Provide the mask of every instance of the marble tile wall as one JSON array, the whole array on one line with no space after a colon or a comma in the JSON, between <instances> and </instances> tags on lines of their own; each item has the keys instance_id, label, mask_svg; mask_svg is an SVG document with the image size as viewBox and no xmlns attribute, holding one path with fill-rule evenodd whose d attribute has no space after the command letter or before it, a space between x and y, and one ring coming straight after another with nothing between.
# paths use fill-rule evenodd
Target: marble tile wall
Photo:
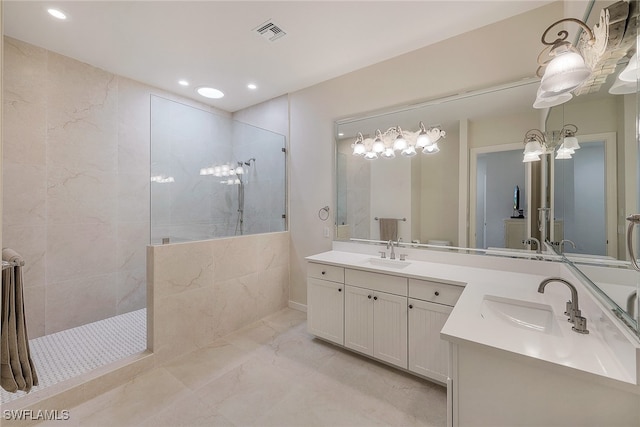
<instances>
[{"instance_id":1,"label":"marble tile wall","mask_svg":"<svg viewBox=\"0 0 640 427\"><path fill-rule=\"evenodd\" d=\"M158 362L162 363L207 345L217 339L280 309L287 305L289 292L289 232L277 232L195 242L153 246L148 247L149 266L148 293L153 296L152 309L153 314L151 347Z\"/></svg>"},{"instance_id":2,"label":"marble tile wall","mask_svg":"<svg viewBox=\"0 0 640 427\"><path fill-rule=\"evenodd\" d=\"M3 246L13 248L25 257L25 295L29 335L33 338L141 308L146 305L146 246L149 242L150 224L150 99L152 94L183 101L179 97L12 38L4 37L3 102Z\"/></svg>"}]
</instances>

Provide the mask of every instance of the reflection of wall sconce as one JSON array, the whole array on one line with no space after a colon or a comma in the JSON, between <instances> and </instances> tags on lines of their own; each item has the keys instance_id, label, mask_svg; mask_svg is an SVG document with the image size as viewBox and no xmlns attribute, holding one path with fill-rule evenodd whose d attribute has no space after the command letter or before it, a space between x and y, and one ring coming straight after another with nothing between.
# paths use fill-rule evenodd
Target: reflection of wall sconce
<instances>
[{"instance_id":1,"label":"reflection of wall sconce","mask_svg":"<svg viewBox=\"0 0 640 427\"><path fill-rule=\"evenodd\" d=\"M538 56L538 62L539 66L536 73L541 79L540 89L537 94L534 108L546 108L564 103L573 97L570 92L581 86L591 76L594 66L600 59L605 50L608 38L609 16L608 11L601 14L599 23L595 26L593 32L583 21L573 18L565 18L554 23L545 30L540 40L546 46ZM566 30L562 30L557 33L557 38L553 41L547 41L547 35L550 30L557 25L566 22L571 22L579 25L583 31L581 35L581 50L576 49L571 43L566 40L569 34Z\"/></svg>"},{"instance_id":2,"label":"reflection of wall sconce","mask_svg":"<svg viewBox=\"0 0 640 427\"><path fill-rule=\"evenodd\" d=\"M574 124L566 124L561 130L549 132L546 134L537 129L531 129L525 134L524 143L525 147L524 152L523 162L528 162L539 161L541 155L550 154L554 153L557 147L556 159L571 159L575 151L580 148L578 141L575 135L578 129Z\"/></svg>"},{"instance_id":3,"label":"reflection of wall sconce","mask_svg":"<svg viewBox=\"0 0 640 427\"><path fill-rule=\"evenodd\" d=\"M414 132L403 130L398 126L390 128L383 133L379 130L376 130L375 138L366 138L359 132L356 140L352 146L354 155L362 156L366 159L371 160L376 159L380 156L384 158L394 158L396 152L400 152L404 157L411 157L417 154L417 149L421 149L423 154L434 154L440 151L437 142L440 138L444 138L447 134L437 126L426 129L422 121L420 121L418 130Z\"/></svg>"},{"instance_id":4,"label":"reflection of wall sconce","mask_svg":"<svg viewBox=\"0 0 640 427\"><path fill-rule=\"evenodd\" d=\"M170 176L169 177L165 177L161 175L156 175L158 176L151 176L150 180L152 181L150 182L161 183L174 183L175 181L174 177Z\"/></svg>"}]
</instances>

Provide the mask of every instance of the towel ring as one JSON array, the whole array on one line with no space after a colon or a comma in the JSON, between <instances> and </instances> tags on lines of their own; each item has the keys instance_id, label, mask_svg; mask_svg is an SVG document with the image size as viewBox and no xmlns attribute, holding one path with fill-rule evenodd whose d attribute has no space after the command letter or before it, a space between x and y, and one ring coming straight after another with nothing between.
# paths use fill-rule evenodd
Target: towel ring
<instances>
[{"instance_id":1,"label":"towel ring","mask_svg":"<svg viewBox=\"0 0 640 427\"><path fill-rule=\"evenodd\" d=\"M329 213L330 209L328 205L319 210L318 212L318 216L322 221L326 221L329 217Z\"/></svg>"}]
</instances>

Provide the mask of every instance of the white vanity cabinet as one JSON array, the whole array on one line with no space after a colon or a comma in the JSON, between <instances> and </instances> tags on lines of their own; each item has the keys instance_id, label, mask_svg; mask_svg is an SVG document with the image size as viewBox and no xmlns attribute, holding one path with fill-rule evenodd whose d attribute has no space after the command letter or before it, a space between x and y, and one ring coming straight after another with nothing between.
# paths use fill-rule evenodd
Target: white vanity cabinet
<instances>
[{"instance_id":1,"label":"white vanity cabinet","mask_svg":"<svg viewBox=\"0 0 640 427\"><path fill-rule=\"evenodd\" d=\"M440 332L464 287L437 282L404 277L396 274L388 274L316 263L308 264L308 299L307 304L308 332L319 337L376 359L442 383L447 383L448 343L440 339Z\"/></svg>"},{"instance_id":2,"label":"white vanity cabinet","mask_svg":"<svg viewBox=\"0 0 640 427\"><path fill-rule=\"evenodd\" d=\"M313 263L309 263L308 268L308 279L307 283L308 293L307 316L307 332L327 340L344 346L344 268Z\"/></svg>"},{"instance_id":3,"label":"white vanity cabinet","mask_svg":"<svg viewBox=\"0 0 640 427\"><path fill-rule=\"evenodd\" d=\"M448 349L448 343L440 338L440 333L464 287L423 280L409 279L408 318L408 370L446 384L447 378L449 356Z\"/></svg>"},{"instance_id":4,"label":"white vanity cabinet","mask_svg":"<svg viewBox=\"0 0 640 427\"><path fill-rule=\"evenodd\" d=\"M345 347L349 348L402 368L407 369L407 279L401 277L355 270L345 269Z\"/></svg>"}]
</instances>

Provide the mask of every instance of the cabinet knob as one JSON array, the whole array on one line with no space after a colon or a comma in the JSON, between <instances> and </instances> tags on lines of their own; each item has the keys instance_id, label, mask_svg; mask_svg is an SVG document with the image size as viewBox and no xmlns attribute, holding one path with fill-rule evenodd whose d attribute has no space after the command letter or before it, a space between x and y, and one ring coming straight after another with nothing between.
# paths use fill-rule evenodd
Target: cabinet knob
<instances>
[{"instance_id":1,"label":"cabinet knob","mask_svg":"<svg viewBox=\"0 0 640 427\"><path fill-rule=\"evenodd\" d=\"M371 299L373 297L370 295L368 295L368 299Z\"/></svg>"},{"instance_id":2,"label":"cabinet knob","mask_svg":"<svg viewBox=\"0 0 640 427\"><path fill-rule=\"evenodd\" d=\"M374 296L373 299L376 300L379 298L376 296Z\"/></svg>"},{"instance_id":3,"label":"cabinet knob","mask_svg":"<svg viewBox=\"0 0 640 427\"><path fill-rule=\"evenodd\" d=\"M338 291L340 292L343 290L340 288L338 288Z\"/></svg>"},{"instance_id":4,"label":"cabinet knob","mask_svg":"<svg viewBox=\"0 0 640 427\"><path fill-rule=\"evenodd\" d=\"M436 290L434 294L436 295L434 296L438 296L441 294L437 291Z\"/></svg>"},{"instance_id":5,"label":"cabinet knob","mask_svg":"<svg viewBox=\"0 0 640 427\"><path fill-rule=\"evenodd\" d=\"M321 274L324 275L327 273L324 271L322 271Z\"/></svg>"},{"instance_id":6,"label":"cabinet knob","mask_svg":"<svg viewBox=\"0 0 640 427\"><path fill-rule=\"evenodd\" d=\"M413 307L413 305L411 304L407 307L410 309L414 308Z\"/></svg>"}]
</instances>

